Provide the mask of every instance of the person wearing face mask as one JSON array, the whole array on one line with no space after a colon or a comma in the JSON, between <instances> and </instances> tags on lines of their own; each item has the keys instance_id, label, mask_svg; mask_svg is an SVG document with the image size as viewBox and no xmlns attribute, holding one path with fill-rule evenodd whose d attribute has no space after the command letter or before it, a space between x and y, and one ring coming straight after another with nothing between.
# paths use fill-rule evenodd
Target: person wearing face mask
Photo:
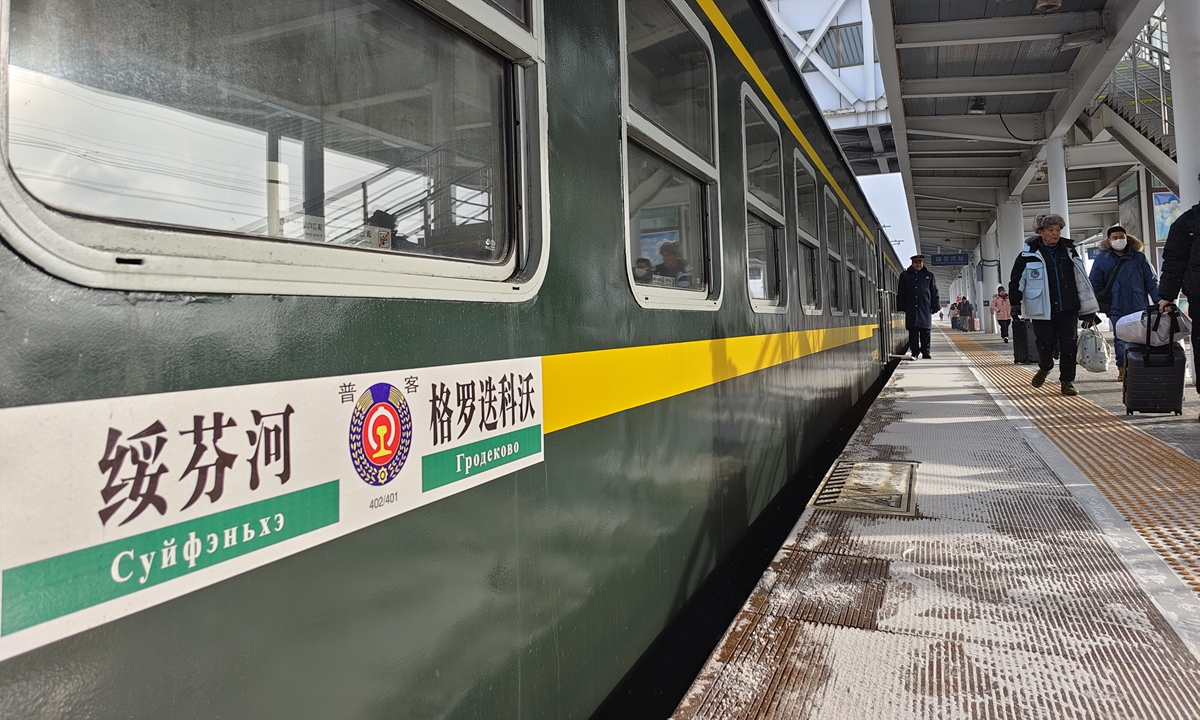
<instances>
[{"instance_id":1,"label":"person wearing face mask","mask_svg":"<svg viewBox=\"0 0 1200 720\"><path fill-rule=\"evenodd\" d=\"M1106 232L1106 237L1099 245L1100 251L1089 274L1089 280L1099 299L1107 292L1111 297L1111 303L1107 315L1114 329L1116 320L1124 316L1144 311L1149 301L1153 303L1159 303L1158 280L1143 252L1143 243L1120 226L1113 226ZM1127 342L1116 337L1114 341L1119 382L1124 380Z\"/></svg>"},{"instance_id":2,"label":"person wearing face mask","mask_svg":"<svg viewBox=\"0 0 1200 720\"><path fill-rule=\"evenodd\" d=\"M633 270L635 282L639 284L651 284L654 270L654 265L650 259L643 257L639 257L635 262Z\"/></svg>"},{"instance_id":3,"label":"person wearing face mask","mask_svg":"<svg viewBox=\"0 0 1200 720\"><path fill-rule=\"evenodd\" d=\"M1080 319L1094 322L1094 314L1079 315L1081 307L1074 262L1079 256L1071 240L1060 235L1066 221L1058 214L1037 215L1034 224L1035 236L1027 239L1025 250L1016 258L1010 277L1009 291L1012 317L1024 316L1032 321L1039 358L1039 369L1032 379L1032 387L1042 387L1053 368L1056 350L1060 355L1060 382L1062 395L1073 396L1080 394L1074 384L1076 373L1077 331Z\"/></svg>"}]
</instances>

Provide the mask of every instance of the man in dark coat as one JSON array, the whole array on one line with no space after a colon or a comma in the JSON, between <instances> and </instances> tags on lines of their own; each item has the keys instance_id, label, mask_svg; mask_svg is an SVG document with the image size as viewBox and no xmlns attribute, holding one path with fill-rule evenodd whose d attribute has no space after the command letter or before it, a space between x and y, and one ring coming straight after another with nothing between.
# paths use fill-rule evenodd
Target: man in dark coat
<instances>
[{"instance_id":1,"label":"man in dark coat","mask_svg":"<svg viewBox=\"0 0 1200 720\"><path fill-rule=\"evenodd\" d=\"M933 274L924 268L924 255L915 255L911 257L912 264L900 276L896 297L896 310L906 312L906 328L909 332L910 338L909 349L915 359L918 355L927 359L931 358L930 350L932 319L932 314L940 309L940 302L936 279Z\"/></svg>"},{"instance_id":2,"label":"man in dark coat","mask_svg":"<svg viewBox=\"0 0 1200 720\"><path fill-rule=\"evenodd\" d=\"M1200 302L1200 242L1196 239L1200 230L1200 203L1185 212L1171 225L1163 252L1162 272L1159 281L1160 310L1165 310L1175 301L1181 289L1189 300L1189 315L1193 320L1191 341L1193 353L1193 369L1200 363L1200 320L1195 309ZM1196 387L1200 392L1200 383Z\"/></svg>"}]
</instances>

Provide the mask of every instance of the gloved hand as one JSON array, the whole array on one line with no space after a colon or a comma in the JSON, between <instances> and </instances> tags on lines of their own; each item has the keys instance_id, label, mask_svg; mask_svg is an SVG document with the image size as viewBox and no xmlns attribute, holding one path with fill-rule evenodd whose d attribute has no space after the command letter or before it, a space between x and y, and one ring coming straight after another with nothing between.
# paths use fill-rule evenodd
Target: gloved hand
<instances>
[{"instance_id":1,"label":"gloved hand","mask_svg":"<svg viewBox=\"0 0 1200 720\"><path fill-rule=\"evenodd\" d=\"M1083 328L1089 328L1099 324L1099 322L1095 313L1089 313L1078 317L1081 322Z\"/></svg>"},{"instance_id":2,"label":"gloved hand","mask_svg":"<svg viewBox=\"0 0 1200 720\"><path fill-rule=\"evenodd\" d=\"M1021 308L1020 303L1015 303L1010 306L1010 313L1012 320L1016 321L1020 320Z\"/></svg>"}]
</instances>

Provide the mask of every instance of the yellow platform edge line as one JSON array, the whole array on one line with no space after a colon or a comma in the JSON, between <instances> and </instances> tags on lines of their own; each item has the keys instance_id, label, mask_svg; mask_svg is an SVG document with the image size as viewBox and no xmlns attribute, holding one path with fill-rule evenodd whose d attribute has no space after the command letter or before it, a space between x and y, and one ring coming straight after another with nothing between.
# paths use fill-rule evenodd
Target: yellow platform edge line
<instances>
[{"instance_id":1,"label":"yellow platform edge line","mask_svg":"<svg viewBox=\"0 0 1200 720\"><path fill-rule=\"evenodd\" d=\"M737 57L776 112L787 126L823 176L872 242L878 242L873 232L859 215L841 186L833 177L830 171L802 131L785 105L738 36L713 0L697 0L698 4ZM895 266L891 259L885 253L884 257L897 272L902 271Z\"/></svg>"},{"instance_id":2,"label":"yellow platform edge line","mask_svg":"<svg viewBox=\"0 0 1200 720\"><path fill-rule=\"evenodd\" d=\"M543 356L542 367L544 432L549 433L712 385L823 351L872 338L878 326L873 324L622 348Z\"/></svg>"}]
</instances>

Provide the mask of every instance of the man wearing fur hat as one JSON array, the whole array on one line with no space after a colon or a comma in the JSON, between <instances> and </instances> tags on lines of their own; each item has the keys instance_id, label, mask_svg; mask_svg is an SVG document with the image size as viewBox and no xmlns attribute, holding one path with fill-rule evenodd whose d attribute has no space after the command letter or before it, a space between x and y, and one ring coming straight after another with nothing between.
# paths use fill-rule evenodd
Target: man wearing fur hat
<instances>
[{"instance_id":1,"label":"man wearing fur hat","mask_svg":"<svg viewBox=\"0 0 1200 720\"><path fill-rule=\"evenodd\" d=\"M1032 379L1033 388L1041 387L1053 369L1055 350L1060 354L1060 382L1062 395L1072 396L1080 394L1074 384L1076 373L1077 331L1081 307L1073 259L1079 257L1071 240L1060 235L1066 221L1059 214L1037 215L1034 224L1036 235L1026 240L1026 246L1016 259L1010 277L1011 314L1014 318L1023 315L1032 320L1039 357L1039 369ZM1094 321L1094 315L1088 314L1085 319Z\"/></svg>"},{"instance_id":2,"label":"man wearing fur hat","mask_svg":"<svg viewBox=\"0 0 1200 720\"><path fill-rule=\"evenodd\" d=\"M1106 232L1106 238L1098 245L1101 251L1095 260L1089 275L1089 280L1098 298L1107 293L1111 298L1110 308L1106 313L1115 330L1116 320L1126 315L1143 312L1147 307L1148 299L1154 303L1159 301L1158 280L1143 252L1143 243L1120 226L1113 226ZM1116 361L1118 368L1118 381L1123 381L1125 373L1125 358L1127 342L1115 337Z\"/></svg>"}]
</instances>

